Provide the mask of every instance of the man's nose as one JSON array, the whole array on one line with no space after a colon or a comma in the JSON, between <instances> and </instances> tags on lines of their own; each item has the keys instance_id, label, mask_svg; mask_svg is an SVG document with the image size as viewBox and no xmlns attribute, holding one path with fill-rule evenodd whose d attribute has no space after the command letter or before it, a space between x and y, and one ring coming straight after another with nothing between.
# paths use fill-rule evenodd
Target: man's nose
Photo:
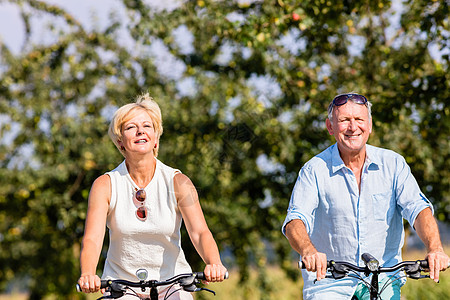
<instances>
[{"instance_id":1,"label":"man's nose","mask_svg":"<svg viewBox=\"0 0 450 300\"><path fill-rule=\"evenodd\" d=\"M348 129L354 131L352 130L356 130L357 126L356 121L357 120L351 119L349 123Z\"/></svg>"}]
</instances>

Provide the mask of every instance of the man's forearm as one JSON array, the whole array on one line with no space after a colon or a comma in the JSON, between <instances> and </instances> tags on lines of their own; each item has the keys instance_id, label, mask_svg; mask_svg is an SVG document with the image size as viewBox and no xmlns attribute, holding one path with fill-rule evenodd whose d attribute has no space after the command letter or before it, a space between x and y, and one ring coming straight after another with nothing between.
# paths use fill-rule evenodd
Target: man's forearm
<instances>
[{"instance_id":1,"label":"man's forearm","mask_svg":"<svg viewBox=\"0 0 450 300\"><path fill-rule=\"evenodd\" d=\"M430 208L426 208L420 212L416 219L414 223L414 227L419 237L423 242L428 252L435 251L443 251L442 243L441 243L439 231L435 218L433 216Z\"/></svg>"},{"instance_id":2,"label":"man's forearm","mask_svg":"<svg viewBox=\"0 0 450 300\"><path fill-rule=\"evenodd\" d=\"M292 248L296 251L302 256L309 255L317 251L310 239L306 229L305 225L302 220L296 219L291 221L287 224L285 228L286 232L286 236L288 239Z\"/></svg>"},{"instance_id":3,"label":"man's forearm","mask_svg":"<svg viewBox=\"0 0 450 300\"><path fill-rule=\"evenodd\" d=\"M327 260L325 253L319 253L315 247L312 243L306 230L305 224L301 220L297 219L293 220L286 225L286 235L290 243L292 248L298 252L302 257L302 261L308 271L317 272L317 280L325 279L326 273Z\"/></svg>"}]
</instances>

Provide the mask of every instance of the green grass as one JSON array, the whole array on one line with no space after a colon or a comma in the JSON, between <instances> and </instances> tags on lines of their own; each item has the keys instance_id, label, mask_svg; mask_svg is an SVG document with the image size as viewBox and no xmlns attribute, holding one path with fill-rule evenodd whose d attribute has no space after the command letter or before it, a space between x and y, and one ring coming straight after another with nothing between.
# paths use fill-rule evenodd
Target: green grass
<instances>
[{"instance_id":1,"label":"green grass","mask_svg":"<svg viewBox=\"0 0 450 300\"><path fill-rule=\"evenodd\" d=\"M287 278L283 271L277 267L269 267L267 271L268 277L268 283L271 287L271 291L268 292L268 295L262 295L257 286L258 279L256 271L251 272L250 279L245 285L239 283L239 277L238 273L234 271L230 271L230 278L220 283L212 283L206 286L208 288L216 292L216 296L206 292L201 292L201 297L198 292L195 299L216 300L228 299L239 300L281 299L301 299L301 290L302 284L301 280L295 282Z\"/></svg>"},{"instance_id":2,"label":"green grass","mask_svg":"<svg viewBox=\"0 0 450 300\"><path fill-rule=\"evenodd\" d=\"M436 283L430 279L415 280L409 279L405 285L402 289L402 296L406 299L413 299L444 300L450 298L450 271L440 274L440 282Z\"/></svg>"}]
</instances>

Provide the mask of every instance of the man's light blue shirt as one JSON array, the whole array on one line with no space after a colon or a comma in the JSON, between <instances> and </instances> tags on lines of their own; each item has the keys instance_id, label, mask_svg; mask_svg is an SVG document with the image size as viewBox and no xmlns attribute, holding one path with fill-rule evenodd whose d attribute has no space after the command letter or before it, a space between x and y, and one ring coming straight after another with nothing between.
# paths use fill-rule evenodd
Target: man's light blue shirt
<instances>
[{"instance_id":1,"label":"man's light blue shirt","mask_svg":"<svg viewBox=\"0 0 450 300\"><path fill-rule=\"evenodd\" d=\"M286 218L282 228L284 235L286 223L298 218L303 221L312 242L318 251L327 254L327 260L346 261L363 266L361 254L367 252L379 260L381 266L391 266L401 261L401 250L404 240L403 218L413 225L418 214L427 207L433 209L431 204L421 191L404 158L393 151L366 145L366 159L361 176L360 191L355 176L340 158L338 147L334 144L307 162L301 169L292 193ZM315 273L302 270L304 282L303 298L308 299L317 294L329 292L336 292L351 298L359 281L351 279L338 280L325 279L314 284Z\"/></svg>"}]
</instances>

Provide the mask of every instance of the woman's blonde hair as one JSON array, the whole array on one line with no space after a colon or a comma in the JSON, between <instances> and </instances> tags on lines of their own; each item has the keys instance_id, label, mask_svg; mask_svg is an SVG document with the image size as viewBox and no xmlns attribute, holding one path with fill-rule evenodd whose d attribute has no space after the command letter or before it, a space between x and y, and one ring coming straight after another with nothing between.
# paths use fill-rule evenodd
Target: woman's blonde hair
<instances>
[{"instance_id":1,"label":"woman's blonde hair","mask_svg":"<svg viewBox=\"0 0 450 300\"><path fill-rule=\"evenodd\" d=\"M162 120L161 111L158 105L148 93L137 96L135 103L130 103L123 106L118 109L115 113L113 117L109 127L108 134L115 145L124 157L125 155L125 150L119 145L119 141L121 141L123 136L122 132L122 128L123 124L130 120L134 116L134 112L141 110L147 112L150 116L152 121L156 136L156 140L157 144L153 151L154 156L157 157L159 148L159 139L163 132Z\"/></svg>"}]
</instances>

